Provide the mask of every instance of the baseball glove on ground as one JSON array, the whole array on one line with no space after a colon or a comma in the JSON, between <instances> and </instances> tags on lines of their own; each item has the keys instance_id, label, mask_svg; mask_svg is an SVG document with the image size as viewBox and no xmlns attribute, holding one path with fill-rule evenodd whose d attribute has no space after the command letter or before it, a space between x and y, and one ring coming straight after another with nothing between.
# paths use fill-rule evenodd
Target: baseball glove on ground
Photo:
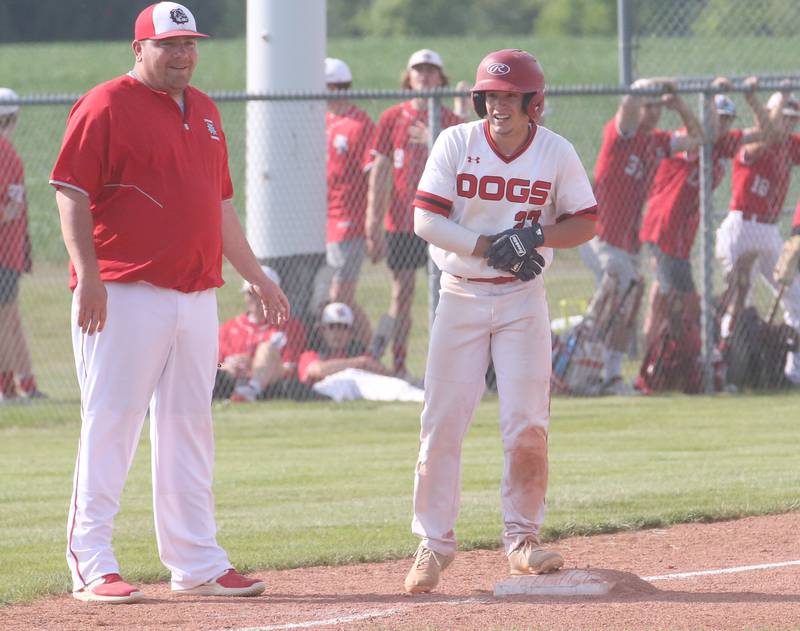
<instances>
[{"instance_id":1,"label":"baseball glove on ground","mask_svg":"<svg viewBox=\"0 0 800 631\"><path fill-rule=\"evenodd\" d=\"M537 222L528 228L507 230L495 236L486 253L489 265L497 269L513 272L512 268L523 262L535 249L543 244L544 240L542 228Z\"/></svg>"}]
</instances>

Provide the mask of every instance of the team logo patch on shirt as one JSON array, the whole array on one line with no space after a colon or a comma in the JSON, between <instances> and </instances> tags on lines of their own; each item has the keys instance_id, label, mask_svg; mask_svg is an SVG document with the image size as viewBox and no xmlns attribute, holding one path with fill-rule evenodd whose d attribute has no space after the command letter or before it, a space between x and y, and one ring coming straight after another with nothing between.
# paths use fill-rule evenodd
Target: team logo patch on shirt
<instances>
[{"instance_id":1,"label":"team logo patch on shirt","mask_svg":"<svg viewBox=\"0 0 800 631\"><path fill-rule=\"evenodd\" d=\"M209 119L204 119L209 133L211 138L220 142L220 138L216 129L215 125L213 121Z\"/></svg>"},{"instance_id":2,"label":"team logo patch on shirt","mask_svg":"<svg viewBox=\"0 0 800 631\"><path fill-rule=\"evenodd\" d=\"M189 18L183 10L182 8L175 8L170 11L170 19L176 24L180 25L185 24L189 22Z\"/></svg>"},{"instance_id":3,"label":"team logo patch on shirt","mask_svg":"<svg viewBox=\"0 0 800 631\"><path fill-rule=\"evenodd\" d=\"M480 157L478 156L474 157L470 156L467 157L467 162L470 163L474 162L473 161L478 164L480 163Z\"/></svg>"}]
</instances>

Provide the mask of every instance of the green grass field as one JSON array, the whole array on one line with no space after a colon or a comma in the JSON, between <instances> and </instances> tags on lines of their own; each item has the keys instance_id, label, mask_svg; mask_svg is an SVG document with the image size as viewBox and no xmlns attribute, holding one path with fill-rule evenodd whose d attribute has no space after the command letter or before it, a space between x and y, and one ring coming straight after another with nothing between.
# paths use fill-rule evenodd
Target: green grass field
<instances>
[{"instance_id":1,"label":"green grass field","mask_svg":"<svg viewBox=\"0 0 800 631\"><path fill-rule=\"evenodd\" d=\"M554 399L551 443L552 479L546 533L548 537L796 509L800 458L796 449L797 392L758 396L662 397L631 399ZM419 408L411 405L273 403L215 409L218 441L217 495L220 538L241 570L398 557L410 553L415 545L409 533L412 475L417 446ZM66 514L79 427L77 387L69 339L67 272L53 194L46 182L59 145L68 108L64 106L24 107L15 139L25 160L35 258L35 273L23 281L21 301L36 372L51 401L34 405L0 406L0 526L5 536L0 544L0 602L21 602L69 588L64 556ZM470 78L478 61L489 50L518 45L538 52L551 84L616 84L617 54L614 39L428 39L332 40L328 53L348 60L359 88L394 88L410 51L429 46L443 53L452 83ZM132 59L126 42L84 44L0 45L0 77L22 95L83 92L96 83L128 70ZM464 492L459 530L463 548L497 545L500 528L498 489L502 458L496 420L497 401L489 397L480 408L464 452ZM150 507L148 445L143 444L134 464L114 539L126 576L133 580L163 580L167 575L157 560ZM552 97L554 110L547 124L573 141L591 171L603 123L614 114L617 97ZM204 90L244 90L244 40L204 41L195 83ZM560 252L546 279L552 317L574 312L591 295L593 279L574 252ZM244 210L244 105L229 102L221 107L229 140L237 206ZM384 266L365 265L357 296L375 322L388 304L388 275ZM423 372L427 339L427 301L424 289L416 292L409 368L418 375ZM222 320L241 311L238 276L226 266L227 285L218 292ZM683 56L690 60L690 46L663 51L673 66ZM390 103L373 99L361 104L375 114ZM717 194L718 208L726 207L726 188Z\"/></svg>"},{"instance_id":2,"label":"green grass field","mask_svg":"<svg viewBox=\"0 0 800 631\"><path fill-rule=\"evenodd\" d=\"M551 427L551 480L544 537L549 538L800 509L797 490L800 485L800 455L796 450L798 393L767 396L554 400ZM415 543L410 531L412 479L418 441L418 404L295 404L274 402L241 406L215 407L217 442L216 494L219 538L238 567L245 570L345 563L398 557L412 553ZM68 420L36 421L0 428L0 559L0 603L20 602L69 589L64 557L67 510L79 425L74 416ZM499 478L502 467L496 398L486 397L465 440L462 512L457 526L462 549L497 546L502 525L499 509ZM125 576L137 582L168 579L157 558L151 512L148 439L143 438L124 494L115 532L115 545Z\"/></svg>"}]
</instances>

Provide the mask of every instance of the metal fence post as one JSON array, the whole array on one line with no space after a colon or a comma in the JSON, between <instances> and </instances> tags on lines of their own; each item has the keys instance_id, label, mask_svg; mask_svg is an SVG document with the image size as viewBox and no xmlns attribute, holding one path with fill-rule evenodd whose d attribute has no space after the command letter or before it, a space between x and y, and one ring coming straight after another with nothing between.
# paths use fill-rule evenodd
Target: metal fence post
<instances>
[{"instance_id":1,"label":"metal fence post","mask_svg":"<svg viewBox=\"0 0 800 631\"><path fill-rule=\"evenodd\" d=\"M714 393L713 355L714 344L713 277L714 237L712 233L713 225L713 165L712 150L714 139L712 135L712 110L711 105L714 95L703 91L699 96L700 123L706 140L700 148L699 163L700 207L701 296L701 326L703 375L704 393Z\"/></svg>"},{"instance_id":2,"label":"metal fence post","mask_svg":"<svg viewBox=\"0 0 800 631\"><path fill-rule=\"evenodd\" d=\"M428 311L429 319L429 330L432 328L438 303L440 285L441 271L436 265L430 257L428 259L428 287L429 307ZM441 130L441 102L440 97L433 96L428 98L428 126L430 131L428 148L430 153L437 137Z\"/></svg>"},{"instance_id":3,"label":"metal fence post","mask_svg":"<svg viewBox=\"0 0 800 631\"><path fill-rule=\"evenodd\" d=\"M619 80L622 85L630 85L633 79L632 64L632 30L631 9L629 0L617 0L618 35L619 76Z\"/></svg>"}]
</instances>

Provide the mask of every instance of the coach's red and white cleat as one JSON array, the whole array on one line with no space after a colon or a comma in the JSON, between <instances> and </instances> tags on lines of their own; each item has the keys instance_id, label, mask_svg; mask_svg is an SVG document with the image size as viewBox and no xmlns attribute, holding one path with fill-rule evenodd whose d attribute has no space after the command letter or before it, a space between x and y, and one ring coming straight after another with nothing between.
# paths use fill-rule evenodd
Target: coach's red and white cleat
<instances>
[{"instance_id":1,"label":"coach's red and white cleat","mask_svg":"<svg viewBox=\"0 0 800 631\"><path fill-rule=\"evenodd\" d=\"M82 589L73 593L73 598L87 602L102 602L112 604L122 604L133 603L141 601L144 597L143 593L133 586L124 581L119 574L106 574L92 582Z\"/></svg>"},{"instance_id":2,"label":"coach's red and white cleat","mask_svg":"<svg viewBox=\"0 0 800 631\"><path fill-rule=\"evenodd\" d=\"M196 587L184 590L176 590L175 594L186 595L217 596L225 596L246 597L257 596L263 593L266 588L266 584L258 578L248 578L238 573L232 568L227 570L220 576Z\"/></svg>"}]
</instances>

